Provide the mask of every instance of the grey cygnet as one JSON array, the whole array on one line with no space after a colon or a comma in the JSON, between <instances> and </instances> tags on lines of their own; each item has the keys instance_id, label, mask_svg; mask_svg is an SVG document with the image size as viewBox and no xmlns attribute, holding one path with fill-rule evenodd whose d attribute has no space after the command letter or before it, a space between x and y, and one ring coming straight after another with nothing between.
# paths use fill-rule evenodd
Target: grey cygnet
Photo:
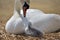
<instances>
[{"instance_id":1,"label":"grey cygnet","mask_svg":"<svg viewBox=\"0 0 60 40\"><path fill-rule=\"evenodd\" d=\"M31 28L31 24L30 21L26 30L25 29L25 34L28 35L36 37L40 36L40 38L43 34L43 33L33 28Z\"/></svg>"}]
</instances>

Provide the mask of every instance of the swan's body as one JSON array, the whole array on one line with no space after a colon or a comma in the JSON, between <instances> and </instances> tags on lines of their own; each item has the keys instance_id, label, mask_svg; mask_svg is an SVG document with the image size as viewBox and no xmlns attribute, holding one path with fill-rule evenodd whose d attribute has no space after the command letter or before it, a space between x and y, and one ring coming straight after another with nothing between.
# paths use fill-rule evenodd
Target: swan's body
<instances>
[{"instance_id":1,"label":"swan's body","mask_svg":"<svg viewBox=\"0 0 60 40\"><path fill-rule=\"evenodd\" d=\"M60 15L54 14L42 14L44 15L39 16L41 15L36 15L35 17L31 18L30 22L32 23L32 28L34 28L38 30L43 33L48 33L53 32L59 29L60 29Z\"/></svg>"},{"instance_id":2,"label":"swan's body","mask_svg":"<svg viewBox=\"0 0 60 40\"><path fill-rule=\"evenodd\" d=\"M53 32L59 29L60 29L60 15L54 14L45 14L41 11L34 9L36 10L32 9L29 9L27 12L27 19L31 22L32 26L31 27L36 29L42 32L42 33L46 33ZM10 33L15 33L15 34L24 32L24 29L27 27L24 27L22 20L17 13L16 11L15 13L10 19L10 21L9 19L6 25L6 31ZM21 10L21 15L23 13ZM30 10L31 10L31 11L30 12Z\"/></svg>"},{"instance_id":3,"label":"swan's body","mask_svg":"<svg viewBox=\"0 0 60 40\"><path fill-rule=\"evenodd\" d=\"M8 21L6 25L6 28L5 28L8 33L15 33L13 34L23 33L26 27L25 28L23 22L21 18L17 12L16 10L13 15ZM43 12L35 9L29 9L27 12L27 17L30 21L31 17L32 17L38 14L38 15L41 14L39 15L45 14ZM21 9L21 14L23 14L23 11ZM31 12L31 16L30 14Z\"/></svg>"}]
</instances>

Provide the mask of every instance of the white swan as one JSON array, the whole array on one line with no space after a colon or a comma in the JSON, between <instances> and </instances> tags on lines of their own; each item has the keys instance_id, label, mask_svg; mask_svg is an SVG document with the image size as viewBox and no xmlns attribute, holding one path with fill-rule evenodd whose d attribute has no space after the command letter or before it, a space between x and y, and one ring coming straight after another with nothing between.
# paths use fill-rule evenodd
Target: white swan
<instances>
[{"instance_id":1,"label":"white swan","mask_svg":"<svg viewBox=\"0 0 60 40\"><path fill-rule=\"evenodd\" d=\"M5 29L7 31L5 32L17 34L22 33L24 32L26 27L25 28L22 20L17 10L19 10L18 7L18 5L20 1L19 0L15 0L14 13L12 17L7 21ZM29 19L30 20L32 16L34 16L38 14L39 15L45 14L41 11L36 9L28 9L27 12L27 16L26 14L28 20ZM23 14L23 10L21 10L20 14L24 15ZM23 0L23 1L24 1L25 0ZM30 16L29 17L29 15L30 15Z\"/></svg>"},{"instance_id":2,"label":"white swan","mask_svg":"<svg viewBox=\"0 0 60 40\"><path fill-rule=\"evenodd\" d=\"M60 29L60 15L54 14L44 14L44 12L34 9L28 9L26 13L26 17L31 23L31 28L33 28L43 33L48 33L53 32L59 29ZM28 30L28 27L24 27L24 24L22 24L26 21L23 22L19 15L17 11L15 9L14 14L10 19L10 21L9 19L6 25L6 28L5 28L7 32L16 34L21 33L22 33L26 30ZM23 16L23 11L21 9L21 13ZM27 32L25 33L28 34L30 33L31 34L33 33Z\"/></svg>"}]
</instances>

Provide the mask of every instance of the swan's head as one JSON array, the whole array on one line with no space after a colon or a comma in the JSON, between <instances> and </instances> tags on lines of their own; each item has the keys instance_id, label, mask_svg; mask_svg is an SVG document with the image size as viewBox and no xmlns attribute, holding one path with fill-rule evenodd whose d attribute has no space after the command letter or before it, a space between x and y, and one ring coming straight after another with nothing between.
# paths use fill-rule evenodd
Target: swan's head
<instances>
[{"instance_id":1,"label":"swan's head","mask_svg":"<svg viewBox=\"0 0 60 40\"><path fill-rule=\"evenodd\" d=\"M29 10L29 6L30 0L21 0L23 11L24 17L26 16L26 12L28 8Z\"/></svg>"}]
</instances>

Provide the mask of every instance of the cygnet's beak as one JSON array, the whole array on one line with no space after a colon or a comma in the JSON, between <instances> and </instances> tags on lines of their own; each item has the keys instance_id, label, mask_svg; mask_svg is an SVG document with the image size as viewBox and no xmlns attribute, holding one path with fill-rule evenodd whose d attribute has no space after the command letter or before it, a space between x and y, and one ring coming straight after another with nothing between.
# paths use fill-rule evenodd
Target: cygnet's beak
<instances>
[{"instance_id":1,"label":"cygnet's beak","mask_svg":"<svg viewBox=\"0 0 60 40\"><path fill-rule=\"evenodd\" d=\"M29 5L25 2L23 6L23 14L25 18L26 16L26 12L28 8L29 10Z\"/></svg>"}]
</instances>

